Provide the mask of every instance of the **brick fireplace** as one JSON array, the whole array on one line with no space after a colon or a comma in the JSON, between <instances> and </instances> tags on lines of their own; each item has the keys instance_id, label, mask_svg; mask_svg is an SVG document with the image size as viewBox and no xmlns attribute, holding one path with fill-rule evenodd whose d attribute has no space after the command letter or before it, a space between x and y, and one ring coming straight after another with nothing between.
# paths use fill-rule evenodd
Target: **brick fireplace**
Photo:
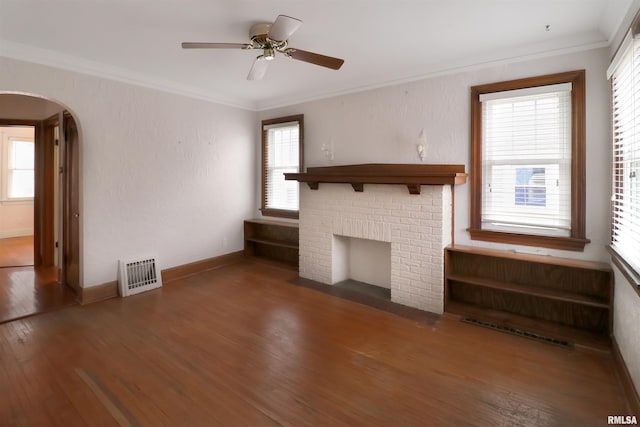
<instances>
[{"instance_id":1,"label":"brick fireplace","mask_svg":"<svg viewBox=\"0 0 640 427\"><path fill-rule=\"evenodd\" d=\"M342 279L343 255L338 243L345 238L363 239L388 243L390 247L390 277L391 301L435 313L443 313L444 289L443 284L444 260L443 249L452 242L453 186L466 180L463 165L353 165L324 168L310 168L305 174L288 174L287 178L309 183L301 187L299 227L299 273L301 277L332 285ZM456 167L452 172L444 166Z\"/></svg>"}]
</instances>

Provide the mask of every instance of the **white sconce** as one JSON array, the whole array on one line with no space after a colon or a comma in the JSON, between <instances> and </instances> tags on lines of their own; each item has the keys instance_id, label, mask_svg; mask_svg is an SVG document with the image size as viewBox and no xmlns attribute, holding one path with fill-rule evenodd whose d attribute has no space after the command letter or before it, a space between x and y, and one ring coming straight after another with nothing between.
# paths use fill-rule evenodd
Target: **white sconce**
<instances>
[{"instance_id":1,"label":"white sconce","mask_svg":"<svg viewBox=\"0 0 640 427\"><path fill-rule=\"evenodd\" d=\"M325 144L327 143L322 144L321 149L325 157L328 161L330 161L334 160L333 145L331 141L330 144Z\"/></svg>"},{"instance_id":2,"label":"white sconce","mask_svg":"<svg viewBox=\"0 0 640 427\"><path fill-rule=\"evenodd\" d=\"M422 129L419 134L417 140L416 148L419 159L423 162L424 162L426 155L426 143L427 143L425 134L424 129Z\"/></svg>"}]
</instances>

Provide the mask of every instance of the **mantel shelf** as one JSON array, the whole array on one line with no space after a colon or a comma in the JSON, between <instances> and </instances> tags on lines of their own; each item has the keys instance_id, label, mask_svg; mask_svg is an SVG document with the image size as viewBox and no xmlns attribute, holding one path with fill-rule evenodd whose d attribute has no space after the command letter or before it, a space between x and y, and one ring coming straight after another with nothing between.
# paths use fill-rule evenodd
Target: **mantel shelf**
<instances>
[{"instance_id":1,"label":"mantel shelf","mask_svg":"<svg viewBox=\"0 0 640 427\"><path fill-rule=\"evenodd\" d=\"M406 185L410 194L420 194L421 185L448 185L465 184L467 176L464 165L434 164L427 165L417 164L357 164L353 165L308 168L306 173L285 173L285 180L294 180L307 183L312 190L317 190L320 183L334 183L351 184L355 192L364 192L364 184L391 184Z\"/></svg>"}]
</instances>

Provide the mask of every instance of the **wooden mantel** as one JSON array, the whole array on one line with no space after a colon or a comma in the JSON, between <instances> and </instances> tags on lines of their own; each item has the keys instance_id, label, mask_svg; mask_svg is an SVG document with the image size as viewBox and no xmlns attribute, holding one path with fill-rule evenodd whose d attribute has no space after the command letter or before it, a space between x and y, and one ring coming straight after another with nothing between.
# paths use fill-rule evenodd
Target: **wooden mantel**
<instances>
[{"instance_id":1,"label":"wooden mantel","mask_svg":"<svg viewBox=\"0 0 640 427\"><path fill-rule=\"evenodd\" d=\"M406 185L410 194L420 194L420 185L452 185L465 183L467 176L464 165L435 164L426 165L418 164L356 164L350 165L323 167L311 167L304 173L285 173L285 180L296 180L300 182L306 182L312 190L317 190L320 183L350 183L356 192L362 192L365 184L395 184Z\"/></svg>"}]
</instances>

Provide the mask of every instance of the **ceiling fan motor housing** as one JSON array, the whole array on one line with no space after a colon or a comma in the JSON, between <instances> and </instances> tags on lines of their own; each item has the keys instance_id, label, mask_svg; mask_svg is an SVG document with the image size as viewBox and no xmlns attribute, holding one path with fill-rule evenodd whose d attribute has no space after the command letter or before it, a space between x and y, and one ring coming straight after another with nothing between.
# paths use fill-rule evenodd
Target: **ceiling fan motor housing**
<instances>
[{"instance_id":1,"label":"ceiling fan motor housing","mask_svg":"<svg viewBox=\"0 0 640 427\"><path fill-rule=\"evenodd\" d=\"M261 47L267 44L268 34L272 24L264 23L256 24L251 27L250 32L250 39Z\"/></svg>"}]
</instances>

